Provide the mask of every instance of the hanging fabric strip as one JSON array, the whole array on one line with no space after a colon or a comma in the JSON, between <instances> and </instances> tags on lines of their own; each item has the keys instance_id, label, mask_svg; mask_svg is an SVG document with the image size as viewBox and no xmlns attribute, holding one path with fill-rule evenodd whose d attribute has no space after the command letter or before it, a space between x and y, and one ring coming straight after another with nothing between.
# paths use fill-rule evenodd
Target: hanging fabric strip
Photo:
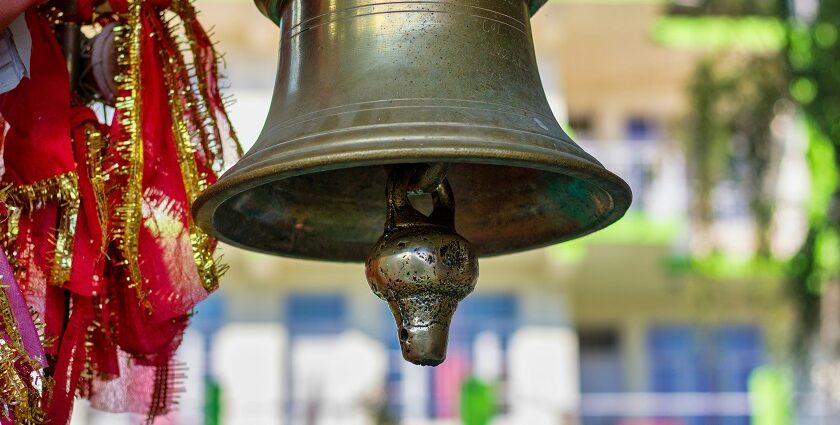
<instances>
[{"instance_id":1,"label":"hanging fabric strip","mask_svg":"<svg viewBox=\"0 0 840 425\"><path fill-rule=\"evenodd\" d=\"M201 145L207 153L205 161L210 164L215 174L221 174L225 164L235 162L243 153L235 133L232 128L219 87L220 74L219 69L219 59L209 36L197 20L195 8L189 0L180 0L173 3L173 9L182 21L185 38L189 46L193 59L192 70L206 120L205 124L210 128L211 137L201 140Z\"/></svg>"},{"instance_id":2,"label":"hanging fabric strip","mask_svg":"<svg viewBox=\"0 0 840 425\"><path fill-rule=\"evenodd\" d=\"M78 14L62 15L44 7L29 9L25 17L32 39L30 78L23 78L15 89L0 95L0 116L8 122L9 133L0 138L4 163L0 184L9 208L0 208L0 241L15 264L0 264L2 276L17 277L17 288L35 316L43 320L41 352L33 357L28 338L5 312L15 312L22 303L0 290L0 348L27 352L29 357L0 355L0 402L15 408L0 409L0 423L67 425L76 396L90 398L91 406L110 411L146 414L150 421L171 411L179 392L184 369L173 360L194 307L216 288L224 269L214 258L216 241L193 224L190 212L191 203L218 177L226 161L234 161L241 153L220 95L218 59L209 37L196 19L193 5L185 0L108 0L112 11L101 15L98 0L78 0ZM66 63L51 26L69 22L82 25L107 22L116 24L114 45L119 74L115 79L119 89L113 122L106 126L84 105L79 93L69 87ZM39 371L39 387L11 372L24 363ZM21 360L35 357L39 365Z\"/></svg>"},{"instance_id":3,"label":"hanging fabric strip","mask_svg":"<svg viewBox=\"0 0 840 425\"><path fill-rule=\"evenodd\" d=\"M0 249L0 316L0 408L0 424L37 425L44 423L45 416L43 407L46 403L51 385L45 374L47 362L38 331L15 278L14 274L5 254Z\"/></svg>"},{"instance_id":4,"label":"hanging fabric strip","mask_svg":"<svg viewBox=\"0 0 840 425\"><path fill-rule=\"evenodd\" d=\"M197 161L201 159L195 148L208 147L214 143L205 128L206 114L207 110L200 108L201 103L190 85L190 76L185 62L182 56L178 54L178 45L172 34L172 29L163 27L163 23L155 30L161 37L163 51L169 60L169 66L163 71L169 94L168 98L170 117L177 155L177 160L181 173L188 208L209 184L208 177L213 171ZM213 256L215 242L193 222L192 218L188 213L185 218L188 224L193 256L203 287L210 293L217 288L220 270Z\"/></svg>"},{"instance_id":5,"label":"hanging fabric strip","mask_svg":"<svg viewBox=\"0 0 840 425\"><path fill-rule=\"evenodd\" d=\"M11 187L7 203L17 212L6 232L6 245L13 237L20 251L47 255L51 265L26 264L29 268L47 269L48 277L36 272L28 273L21 283L25 286L62 285L69 280L72 266L72 246L79 205L78 185L70 138L70 109L68 75L61 52L48 21L31 8L25 15L32 42L31 75L10 92L0 95L0 112L10 126L3 153L5 169L1 184ZM22 239L21 226L31 228L35 234L50 233L48 238ZM48 229L30 227L36 223L50 223ZM39 257L36 262L42 263L44 259ZM32 283L28 278L40 280Z\"/></svg>"},{"instance_id":6,"label":"hanging fabric strip","mask_svg":"<svg viewBox=\"0 0 840 425\"><path fill-rule=\"evenodd\" d=\"M121 257L122 264L128 272L125 276L126 284L134 289L138 300L144 308L152 310L143 285L138 263L139 252L138 245L142 214L142 184L144 163L143 146L143 129L141 86L141 59L144 35L141 19L143 9L141 0L124 0L112 2L115 11L122 12L123 21L115 31L118 64L121 68L119 79L119 88L120 94L117 100L111 159L110 167L107 171L116 182L112 182L116 199L113 203L114 223L114 235Z\"/></svg>"},{"instance_id":7,"label":"hanging fabric strip","mask_svg":"<svg viewBox=\"0 0 840 425\"><path fill-rule=\"evenodd\" d=\"M78 216L80 199L78 189L78 177L75 170L30 184L9 187L7 202L25 213L36 210L42 203L55 202L58 206L58 225L56 226L53 247L53 262L51 270L51 283L61 286L70 279L73 255L72 248ZM12 229L13 234L17 234L20 230Z\"/></svg>"}]
</instances>

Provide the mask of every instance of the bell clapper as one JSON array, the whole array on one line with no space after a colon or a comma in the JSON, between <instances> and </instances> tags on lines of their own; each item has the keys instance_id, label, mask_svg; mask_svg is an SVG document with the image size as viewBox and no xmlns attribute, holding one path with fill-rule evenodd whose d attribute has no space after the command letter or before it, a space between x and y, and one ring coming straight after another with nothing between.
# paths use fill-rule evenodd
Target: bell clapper
<instances>
[{"instance_id":1,"label":"bell clapper","mask_svg":"<svg viewBox=\"0 0 840 425\"><path fill-rule=\"evenodd\" d=\"M446 356L450 323L458 303L473 291L478 277L478 260L472 245L455 231L455 200L446 175L446 163L392 165L387 182L387 213L384 233L371 250L366 263L366 277L374 293L388 303L395 318L403 357L412 363L428 366L437 366L443 362ZM431 194L433 209L428 216L421 213L412 204L409 195Z\"/></svg>"}]
</instances>

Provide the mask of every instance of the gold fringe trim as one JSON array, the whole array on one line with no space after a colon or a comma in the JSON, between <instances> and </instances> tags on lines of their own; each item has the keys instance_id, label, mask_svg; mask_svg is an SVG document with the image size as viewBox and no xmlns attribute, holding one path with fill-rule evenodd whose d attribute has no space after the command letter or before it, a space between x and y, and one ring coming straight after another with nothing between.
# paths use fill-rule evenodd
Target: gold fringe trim
<instances>
[{"instance_id":1,"label":"gold fringe trim","mask_svg":"<svg viewBox=\"0 0 840 425\"><path fill-rule=\"evenodd\" d=\"M14 271L16 276L20 275L23 271L19 259L19 247L16 243L19 235L19 228L22 209L12 206L6 205L8 212L7 216L0 231L0 246L5 252L11 267ZM8 191L9 185L2 190ZM2 202L5 204L5 200L0 200Z\"/></svg>"},{"instance_id":2,"label":"gold fringe trim","mask_svg":"<svg viewBox=\"0 0 840 425\"><path fill-rule=\"evenodd\" d=\"M177 120L183 120L182 115L175 105L171 105L176 137L176 142L179 159L179 163L189 203L192 204L203 189L204 180L199 178L193 150L189 140L186 136L185 124ZM213 256L213 240L195 224L191 217L188 217L191 243L199 277L205 290L211 292L218 288L219 268Z\"/></svg>"},{"instance_id":3,"label":"gold fringe trim","mask_svg":"<svg viewBox=\"0 0 840 425\"><path fill-rule=\"evenodd\" d=\"M42 392L45 387L43 373L38 363L28 358L14 349L4 340L0 340L0 404L4 410L1 414L9 419L14 418L15 424L24 425L39 425L45 423L45 412L41 405L44 396ZM16 366L22 362L29 363L28 367L33 369L32 374L37 374L39 378L27 377L32 380L28 382L20 375Z\"/></svg>"},{"instance_id":4,"label":"gold fringe trim","mask_svg":"<svg viewBox=\"0 0 840 425\"><path fill-rule=\"evenodd\" d=\"M108 226L108 219L107 196L105 185L105 175L103 169L105 145L106 147L105 136L95 125L90 124L85 126L85 144L87 148L87 173L94 193L97 216L102 233L102 238L101 245L104 249L107 244Z\"/></svg>"},{"instance_id":5,"label":"gold fringe trim","mask_svg":"<svg viewBox=\"0 0 840 425\"><path fill-rule=\"evenodd\" d=\"M7 418L14 418L15 424L26 425L39 425L44 423L46 417L42 402L49 390L48 380L38 360L30 358L23 344L11 306L4 290L0 289L0 318L3 324L3 329L7 334L9 341L0 336L0 404L4 411L0 413ZM31 371L27 376L21 376L20 369ZM6 286L3 280L6 276L0 276L0 285Z\"/></svg>"},{"instance_id":6,"label":"gold fringe trim","mask_svg":"<svg viewBox=\"0 0 840 425\"><path fill-rule=\"evenodd\" d=\"M168 61L164 72L169 90L168 97L178 160L188 201L192 203L207 186L209 177L199 170L196 153L200 151L207 157L213 170L220 173L224 164L224 151L221 132L216 122L216 113L220 112L229 124L229 119L223 106L218 112L212 107L208 82L211 77L203 66L196 66L195 61L202 53L191 25L196 19L195 9L189 0L175 0L170 9L180 19L185 41L179 43L175 38L170 21L166 21L166 34L153 34L170 45L178 54L163 57ZM141 111L142 107L140 70L142 0L129 0L129 8L117 33L118 62L122 70L118 80L121 96L117 101L117 108L121 114L121 123L126 131L125 140L117 142L115 149L129 169L111 171L123 173L127 181L123 198L114 211L117 224L114 230L114 237L129 270L129 284L135 287L141 301L147 304L137 263L139 230L142 219L142 197L143 143ZM219 277L226 269L213 258L215 241L195 224L189 217L190 240L201 283L208 292L218 288ZM230 133L238 154L242 153L232 129ZM181 51L191 53L193 63L188 63Z\"/></svg>"},{"instance_id":7,"label":"gold fringe trim","mask_svg":"<svg viewBox=\"0 0 840 425\"><path fill-rule=\"evenodd\" d=\"M6 195L6 204L11 207L11 213L8 223L7 237L10 242L16 239L19 229L18 225L21 214L25 211L33 211L41 207L48 202L58 202L59 216L58 224L54 237L54 256L51 273L51 283L60 286L66 283L70 278L72 266L72 251L80 204L80 197L78 185L78 177L75 170L28 185L16 186L10 186Z\"/></svg>"},{"instance_id":8,"label":"gold fringe trim","mask_svg":"<svg viewBox=\"0 0 840 425\"><path fill-rule=\"evenodd\" d=\"M169 92L168 98L177 154L188 202L192 204L202 191L206 189L208 179L198 171L193 143L193 135L182 107L190 108L189 118L198 121L202 115L202 111L198 110L195 94L191 89L185 61L179 54L168 58L168 66L164 71ZM214 243L211 237L204 232L188 216L191 243L198 274L204 289L211 292L218 288L220 268L213 256ZM192 126L197 136L203 140L208 137L200 124L194 121ZM173 39L171 28L168 28L169 34L164 34L164 42L171 43L171 49L178 49Z\"/></svg>"},{"instance_id":9,"label":"gold fringe trim","mask_svg":"<svg viewBox=\"0 0 840 425\"><path fill-rule=\"evenodd\" d=\"M67 173L55 176L32 184L19 186L9 185L6 194L6 202L11 205L30 210L34 210L41 206L41 203L53 201L66 202L71 202L79 199L78 184L78 178L75 172L72 171Z\"/></svg>"},{"instance_id":10,"label":"gold fringe trim","mask_svg":"<svg viewBox=\"0 0 840 425\"><path fill-rule=\"evenodd\" d=\"M204 149L209 152L213 170L217 173L221 173L224 168L224 148L220 131L217 125L211 103L208 82L210 77L204 68L193 64L190 68L192 72L202 104L200 108L204 110L208 125L214 130L212 136L201 141ZM197 41L197 37L191 25L197 20L197 13L191 0L174 0L172 4L172 9L179 17L183 23L185 38L192 54L193 60L201 56L201 48ZM230 128L229 135L233 142L237 159L243 155L242 147L234 131ZM212 73L219 77L218 65L219 57L216 53L214 46L211 46L214 61ZM231 122L225 106L222 104L219 111L229 127Z\"/></svg>"},{"instance_id":11,"label":"gold fringe trim","mask_svg":"<svg viewBox=\"0 0 840 425\"><path fill-rule=\"evenodd\" d=\"M191 136L182 108L182 99L186 98L192 101L194 93L188 89L182 89L177 80L186 69L182 57L169 57L170 67L164 71L169 89L169 108L172 119L172 130L175 137L175 146L178 153L178 162L190 206L207 186L206 176L200 175L196 162ZM188 216L193 256L201 283L208 292L214 291L219 285L219 268L213 256L213 240L196 225L192 217ZM187 102L188 105L196 105L192 102ZM197 111L191 111L193 116Z\"/></svg>"},{"instance_id":12,"label":"gold fringe trim","mask_svg":"<svg viewBox=\"0 0 840 425\"><path fill-rule=\"evenodd\" d=\"M139 301L148 311L152 308L144 288L138 262L139 231L142 224L142 183L144 160L143 152L141 79L142 41L143 36L141 19L142 13L142 0L128 0L128 12L122 16L124 22L115 30L115 44L117 48L117 60L121 70L117 82L121 95L117 98L116 106L121 118L120 124L127 135L124 140L116 141L115 150L125 164L112 172L124 174L126 180L122 198L114 211L115 221L114 238L123 258L128 272L127 279L129 287L134 288Z\"/></svg>"},{"instance_id":13,"label":"gold fringe trim","mask_svg":"<svg viewBox=\"0 0 840 425\"><path fill-rule=\"evenodd\" d=\"M178 362L173 359L165 366L157 366L155 372L154 385L155 389L150 402L145 425L152 425L156 421L157 417L170 413L177 404L181 394L185 392L184 382L186 378L186 373L188 369L185 363Z\"/></svg>"}]
</instances>

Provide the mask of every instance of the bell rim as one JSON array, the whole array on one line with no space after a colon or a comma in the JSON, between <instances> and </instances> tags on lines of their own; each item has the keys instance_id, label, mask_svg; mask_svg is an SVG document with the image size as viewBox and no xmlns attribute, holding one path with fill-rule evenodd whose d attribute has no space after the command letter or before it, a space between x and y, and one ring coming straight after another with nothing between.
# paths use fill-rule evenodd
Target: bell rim
<instances>
[{"instance_id":1,"label":"bell rim","mask_svg":"<svg viewBox=\"0 0 840 425\"><path fill-rule=\"evenodd\" d=\"M479 257L492 257L542 248L582 237L606 228L623 217L632 203L632 191L624 180L601 165L575 153L545 149L535 150L495 147L471 148L468 155L456 146L422 147L423 156L407 156L418 148L357 150L346 152L311 152L308 156L287 161L262 162L240 169L234 166L214 184L203 192L194 202L191 211L194 222L204 231L225 244L251 251L277 256L300 259L345 262L359 262L363 259L333 258L328 256L318 257L263 249L237 241L216 230L214 219L219 208L239 194L266 184L298 176L335 170L361 167L411 163L442 162L483 165L499 165L524 168L569 176L589 183L608 194L612 204L608 212L576 230L558 237L521 247L479 253Z\"/></svg>"}]
</instances>

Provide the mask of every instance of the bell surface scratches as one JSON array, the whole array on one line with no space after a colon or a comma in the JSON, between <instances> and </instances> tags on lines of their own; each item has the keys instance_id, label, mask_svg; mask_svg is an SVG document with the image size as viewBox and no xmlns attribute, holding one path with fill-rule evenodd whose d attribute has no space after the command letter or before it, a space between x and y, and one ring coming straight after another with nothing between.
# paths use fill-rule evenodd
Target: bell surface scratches
<instances>
[{"instance_id":1,"label":"bell surface scratches","mask_svg":"<svg viewBox=\"0 0 840 425\"><path fill-rule=\"evenodd\" d=\"M366 276L373 292L388 303L396 322L401 349L405 359L419 365L436 366L445 361L450 323L459 302L474 290L479 273L478 261L471 243L457 233L455 226L455 200L446 177L446 167L439 164L427 165L402 165L390 167L389 177L386 187L387 210L383 235L370 251L366 265ZM410 198L410 193L429 193L433 206L428 216L415 209Z\"/></svg>"},{"instance_id":2,"label":"bell surface scratches","mask_svg":"<svg viewBox=\"0 0 840 425\"><path fill-rule=\"evenodd\" d=\"M282 34L274 98L264 128L253 149L195 202L194 213L200 226L228 244L267 253L302 258L341 261L364 261L382 234L386 217L385 192L389 164L446 163L448 182L458 206L454 216L458 234L470 242L476 255L502 254L554 244L596 231L621 218L632 198L627 184L576 145L560 128L547 103L534 56L529 16L544 1L482 0L391 1L387 0L257 0L258 7L279 25Z\"/></svg>"}]
</instances>

